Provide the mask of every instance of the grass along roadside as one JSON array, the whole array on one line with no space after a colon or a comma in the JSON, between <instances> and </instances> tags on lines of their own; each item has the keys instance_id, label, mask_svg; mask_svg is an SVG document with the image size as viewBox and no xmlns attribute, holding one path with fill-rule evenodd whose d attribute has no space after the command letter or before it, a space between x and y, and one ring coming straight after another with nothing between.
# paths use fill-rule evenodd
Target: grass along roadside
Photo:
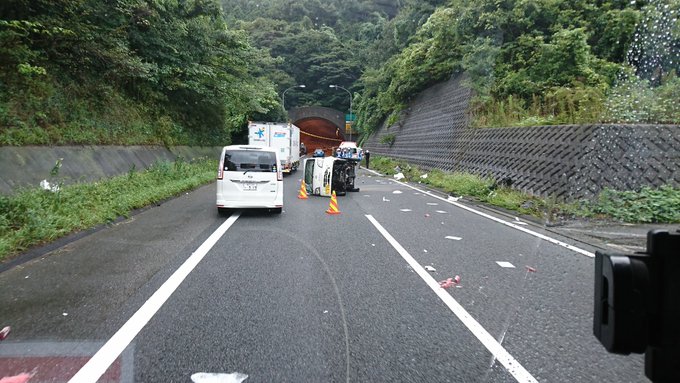
<instances>
[{"instance_id":1,"label":"grass along roadside","mask_svg":"<svg viewBox=\"0 0 680 383\"><path fill-rule=\"evenodd\" d=\"M536 217L550 224L565 218L580 218L610 220L631 223L680 223L680 190L667 185L656 189L646 187L637 192L629 191L617 191L606 189L593 201L584 200L570 203L565 203L552 198L539 198L520 191L498 185L493 179L460 172L449 173L438 170L424 171L403 161L399 161L386 157L374 156L371 161L371 168L387 175L395 175L397 165L407 181L420 182L453 195L462 196L505 209ZM426 178L421 177L427 174Z\"/></svg>"},{"instance_id":2,"label":"grass along roadside","mask_svg":"<svg viewBox=\"0 0 680 383\"><path fill-rule=\"evenodd\" d=\"M190 163L180 159L174 162L158 162L146 170L137 172L132 169L126 174L95 182L60 186L58 191L50 191L39 188L23 189L10 196L0 196L0 261L27 248L60 238L73 232L88 229L101 224L111 222L121 216L127 217L131 211L165 199L181 192L193 189L214 179L216 166L213 160L204 159Z\"/></svg>"}]
</instances>

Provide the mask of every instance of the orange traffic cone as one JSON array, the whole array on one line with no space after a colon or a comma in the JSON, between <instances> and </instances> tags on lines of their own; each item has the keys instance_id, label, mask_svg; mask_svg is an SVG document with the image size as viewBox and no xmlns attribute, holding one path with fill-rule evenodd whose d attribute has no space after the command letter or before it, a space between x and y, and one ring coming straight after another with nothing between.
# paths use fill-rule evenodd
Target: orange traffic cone
<instances>
[{"instance_id":1,"label":"orange traffic cone","mask_svg":"<svg viewBox=\"0 0 680 383\"><path fill-rule=\"evenodd\" d=\"M338 208L336 193L333 189L332 193L331 198L329 205L329 209L326 212L327 214L336 215L341 213Z\"/></svg>"},{"instance_id":2,"label":"orange traffic cone","mask_svg":"<svg viewBox=\"0 0 680 383\"><path fill-rule=\"evenodd\" d=\"M300 190L297 198L302 199L308 199L305 182L306 181L302 180Z\"/></svg>"}]
</instances>

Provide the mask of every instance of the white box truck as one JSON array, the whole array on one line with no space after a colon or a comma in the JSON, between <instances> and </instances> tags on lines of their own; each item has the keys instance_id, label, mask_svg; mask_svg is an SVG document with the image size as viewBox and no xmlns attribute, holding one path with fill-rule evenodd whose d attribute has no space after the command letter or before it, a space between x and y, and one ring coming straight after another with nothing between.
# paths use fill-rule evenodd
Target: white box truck
<instances>
[{"instance_id":1,"label":"white box truck","mask_svg":"<svg viewBox=\"0 0 680 383\"><path fill-rule=\"evenodd\" d=\"M280 159L280 165L283 172L289 173L298 169L300 160L300 129L295 125L288 123L260 122L250 122L248 127L249 131L249 145L263 147L272 147L278 152Z\"/></svg>"}]
</instances>

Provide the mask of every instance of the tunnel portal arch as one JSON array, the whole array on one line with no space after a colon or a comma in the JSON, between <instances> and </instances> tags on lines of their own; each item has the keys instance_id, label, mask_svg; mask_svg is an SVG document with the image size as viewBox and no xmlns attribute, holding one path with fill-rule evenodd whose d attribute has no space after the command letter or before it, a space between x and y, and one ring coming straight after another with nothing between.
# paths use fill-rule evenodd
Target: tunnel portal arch
<instances>
[{"instance_id":1,"label":"tunnel portal arch","mask_svg":"<svg viewBox=\"0 0 680 383\"><path fill-rule=\"evenodd\" d=\"M316 148L323 149L326 155L331 155L331 147L337 147L345 138L344 131L345 121L343 112L331 108L316 106L294 108L288 111L289 120L301 129L300 139L305 145L310 155Z\"/></svg>"}]
</instances>

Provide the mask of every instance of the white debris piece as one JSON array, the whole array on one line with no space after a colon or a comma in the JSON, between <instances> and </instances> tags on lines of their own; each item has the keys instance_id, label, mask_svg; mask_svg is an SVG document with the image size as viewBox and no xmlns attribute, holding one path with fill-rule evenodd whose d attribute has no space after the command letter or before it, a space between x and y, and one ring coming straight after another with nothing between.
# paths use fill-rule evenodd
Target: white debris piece
<instances>
[{"instance_id":1,"label":"white debris piece","mask_svg":"<svg viewBox=\"0 0 680 383\"><path fill-rule=\"evenodd\" d=\"M403 179L406 177L402 174L404 173L399 172L401 173L398 173L394 175L394 179L399 180Z\"/></svg>"},{"instance_id":2,"label":"white debris piece","mask_svg":"<svg viewBox=\"0 0 680 383\"><path fill-rule=\"evenodd\" d=\"M436 210L436 212L441 214L445 214L448 212L441 210Z\"/></svg>"},{"instance_id":3,"label":"white debris piece","mask_svg":"<svg viewBox=\"0 0 680 383\"><path fill-rule=\"evenodd\" d=\"M424 269L429 272L434 272L437 270L434 267L427 265L423 267L425 268Z\"/></svg>"},{"instance_id":4,"label":"white debris piece","mask_svg":"<svg viewBox=\"0 0 680 383\"><path fill-rule=\"evenodd\" d=\"M444 237L447 239L455 240L458 241L462 239L461 237L449 236Z\"/></svg>"},{"instance_id":5,"label":"white debris piece","mask_svg":"<svg viewBox=\"0 0 680 383\"><path fill-rule=\"evenodd\" d=\"M389 202L390 200L385 198L384 195L382 199L384 203L385 202Z\"/></svg>"},{"instance_id":6,"label":"white debris piece","mask_svg":"<svg viewBox=\"0 0 680 383\"><path fill-rule=\"evenodd\" d=\"M525 222L519 221L521 220L517 217L515 217L515 222L513 223L520 225L527 225L527 223Z\"/></svg>"},{"instance_id":7,"label":"white debris piece","mask_svg":"<svg viewBox=\"0 0 680 383\"><path fill-rule=\"evenodd\" d=\"M409 209L400 209L401 212L410 212L413 210Z\"/></svg>"},{"instance_id":8,"label":"white debris piece","mask_svg":"<svg viewBox=\"0 0 680 383\"><path fill-rule=\"evenodd\" d=\"M423 252L426 253L429 251L426 249L424 249Z\"/></svg>"},{"instance_id":9,"label":"white debris piece","mask_svg":"<svg viewBox=\"0 0 680 383\"><path fill-rule=\"evenodd\" d=\"M428 178L428 174L427 173L420 176L421 179L426 179Z\"/></svg>"},{"instance_id":10,"label":"white debris piece","mask_svg":"<svg viewBox=\"0 0 680 383\"><path fill-rule=\"evenodd\" d=\"M439 203L429 202L426 204L432 206L437 206L438 204Z\"/></svg>"},{"instance_id":11,"label":"white debris piece","mask_svg":"<svg viewBox=\"0 0 680 383\"><path fill-rule=\"evenodd\" d=\"M193 383L240 383L247 379L248 375L236 372L227 374L223 373L213 373L199 372L191 375L191 379Z\"/></svg>"},{"instance_id":12,"label":"white debris piece","mask_svg":"<svg viewBox=\"0 0 680 383\"><path fill-rule=\"evenodd\" d=\"M50 185L50 184L46 179L40 182L40 187L45 190L53 192L57 192L60 190L59 185Z\"/></svg>"},{"instance_id":13,"label":"white debris piece","mask_svg":"<svg viewBox=\"0 0 680 383\"><path fill-rule=\"evenodd\" d=\"M449 196L447 199L449 201L456 202L462 197L457 197Z\"/></svg>"},{"instance_id":14,"label":"white debris piece","mask_svg":"<svg viewBox=\"0 0 680 383\"><path fill-rule=\"evenodd\" d=\"M399 190L395 190L394 192L393 190L393 194L401 194L403 193Z\"/></svg>"}]
</instances>

